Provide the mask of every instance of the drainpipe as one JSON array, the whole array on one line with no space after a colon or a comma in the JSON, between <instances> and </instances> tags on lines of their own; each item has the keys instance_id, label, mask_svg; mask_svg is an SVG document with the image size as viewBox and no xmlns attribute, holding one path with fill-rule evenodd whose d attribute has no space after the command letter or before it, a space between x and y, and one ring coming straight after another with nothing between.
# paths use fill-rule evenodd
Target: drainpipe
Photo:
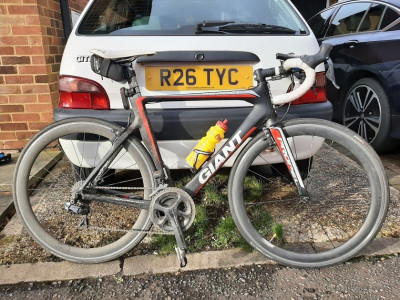
<instances>
[{"instance_id":1,"label":"drainpipe","mask_svg":"<svg viewBox=\"0 0 400 300\"><path fill-rule=\"evenodd\" d=\"M60 0L60 6L62 18L65 41L67 41L70 34L72 30L72 26L71 21L70 12L68 0Z\"/></svg>"}]
</instances>

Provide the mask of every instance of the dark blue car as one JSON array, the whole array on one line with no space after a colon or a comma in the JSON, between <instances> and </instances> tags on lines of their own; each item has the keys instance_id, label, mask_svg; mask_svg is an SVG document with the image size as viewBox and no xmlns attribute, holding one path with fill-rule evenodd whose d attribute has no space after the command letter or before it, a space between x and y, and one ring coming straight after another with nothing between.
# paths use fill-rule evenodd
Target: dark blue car
<instances>
[{"instance_id":1,"label":"dark blue car","mask_svg":"<svg viewBox=\"0 0 400 300\"><path fill-rule=\"evenodd\" d=\"M331 55L334 66L336 80L339 90L329 83L327 90L328 96L334 107L334 120L341 123L357 132L373 146L378 151L387 151L399 142L400 136L400 0L372 1L343 1L324 10L311 18L308 22L320 43L324 41L335 45Z\"/></svg>"}]
</instances>

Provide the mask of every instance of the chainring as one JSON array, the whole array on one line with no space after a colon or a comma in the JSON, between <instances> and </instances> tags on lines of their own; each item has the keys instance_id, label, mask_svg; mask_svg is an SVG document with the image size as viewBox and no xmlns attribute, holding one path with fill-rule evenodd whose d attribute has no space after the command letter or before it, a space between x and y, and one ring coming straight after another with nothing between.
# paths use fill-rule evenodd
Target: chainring
<instances>
[{"instance_id":1,"label":"chainring","mask_svg":"<svg viewBox=\"0 0 400 300\"><path fill-rule=\"evenodd\" d=\"M168 187L159 192L152 198L150 206L150 217L154 225L161 230L168 233L173 232L171 221L167 215L166 210L170 209L174 209L178 217L181 229L184 231L190 228L195 218L195 204L192 198L188 193L181 189L172 187Z\"/></svg>"}]
</instances>

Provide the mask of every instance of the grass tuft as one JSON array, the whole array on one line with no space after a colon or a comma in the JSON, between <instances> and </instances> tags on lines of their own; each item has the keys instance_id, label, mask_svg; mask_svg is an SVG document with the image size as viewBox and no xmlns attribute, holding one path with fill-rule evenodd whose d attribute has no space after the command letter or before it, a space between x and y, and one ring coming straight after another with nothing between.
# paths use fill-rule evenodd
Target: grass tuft
<instances>
[{"instance_id":1,"label":"grass tuft","mask_svg":"<svg viewBox=\"0 0 400 300\"><path fill-rule=\"evenodd\" d=\"M248 201L252 201L257 199L261 197L263 193L263 186L261 182L256 178L253 176L246 176L245 179L244 183L244 187L245 199Z\"/></svg>"},{"instance_id":2,"label":"grass tuft","mask_svg":"<svg viewBox=\"0 0 400 300\"><path fill-rule=\"evenodd\" d=\"M152 242L154 247L160 255L166 255L175 251L176 243L175 236L171 235L155 235Z\"/></svg>"}]
</instances>

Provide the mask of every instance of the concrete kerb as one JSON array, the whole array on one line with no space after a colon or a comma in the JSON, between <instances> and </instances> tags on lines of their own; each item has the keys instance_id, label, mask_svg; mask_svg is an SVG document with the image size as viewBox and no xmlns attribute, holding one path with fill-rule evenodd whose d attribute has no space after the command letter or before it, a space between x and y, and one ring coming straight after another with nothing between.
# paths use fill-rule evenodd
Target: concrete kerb
<instances>
[{"instance_id":1,"label":"concrete kerb","mask_svg":"<svg viewBox=\"0 0 400 300\"><path fill-rule=\"evenodd\" d=\"M122 269L118 260L101 264L89 265L75 264L68 262L48 262L28 264L20 264L0 266L0 285L13 284L27 282L62 281L92 277L93 278L115 275L134 276L148 274L157 274L190 271L204 269L213 269L244 266L257 264L262 265L275 263L256 251L248 252L238 249L231 249L220 251L210 251L192 254L188 254L188 266L182 269L178 267L177 259L175 255L162 256L152 255L148 255L132 257L125 259ZM400 253L400 238L382 238L380 239L375 239L367 249L357 257L365 256L390 255Z\"/></svg>"},{"instance_id":2,"label":"concrete kerb","mask_svg":"<svg viewBox=\"0 0 400 300\"><path fill-rule=\"evenodd\" d=\"M64 261L62 262L44 262L25 264L17 264L0 266L0 285L10 284L14 284L22 282L34 282L57 281L63 281L75 279L82 279L92 277L100 277L113 275L121 272L119 260L101 264L89 265L76 264Z\"/></svg>"}]
</instances>

